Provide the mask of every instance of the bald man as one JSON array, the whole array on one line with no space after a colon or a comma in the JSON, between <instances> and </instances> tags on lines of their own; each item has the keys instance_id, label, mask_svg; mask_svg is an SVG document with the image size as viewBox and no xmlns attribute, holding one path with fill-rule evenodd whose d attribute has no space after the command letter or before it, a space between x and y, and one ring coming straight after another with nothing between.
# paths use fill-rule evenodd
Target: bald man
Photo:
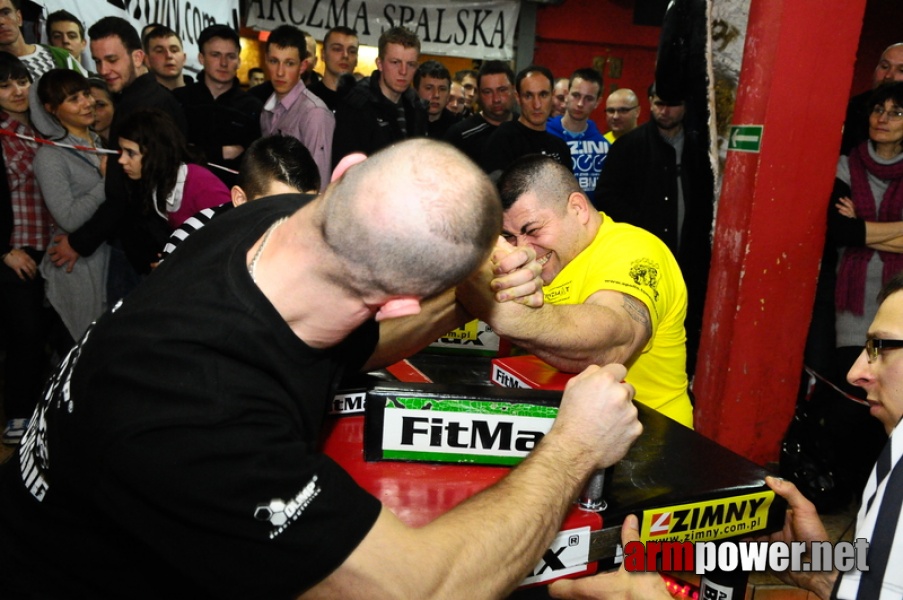
<instances>
[{"instance_id":1,"label":"bald man","mask_svg":"<svg viewBox=\"0 0 903 600\"><path fill-rule=\"evenodd\" d=\"M872 94L881 84L903 81L903 43L896 43L887 47L883 52L874 70L871 89L851 98L848 105L841 144L841 155L848 155L852 148L868 139L868 120L873 104L870 100Z\"/></svg>"},{"instance_id":2,"label":"bald man","mask_svg":"<svg viewBox=\"0 0 903 600\"><path fill-rule=\"evenodd\" d=\"M612 143L624 134L629 132L637 127L637 121L641 110L637 96L633 90L626 88L621 88L611 93L606 100L606 119L610 129L604 136L606 140Z\"/></svg>"},{"instance_id":3,"label":"bald man","mask_svg":"<svg viewBox=\"0 0 903 600\"><path fill-rule=\"evenodd\" d=\"M347 473L316 449L327 401L341 372L387 365L463 322L453 288L489 260L495 293L535 305L539 268L531 251L500 246L501 206L493 184L466 156L447 144L424 139L398 143L351 167L316 199L292 196L240 206L195 233L114 311L103 316L64 362L23 440L20 465L7 465L0 481L0 559L5 564L4 592L12 597L160 598L177 588L181 597L333 598L366 597L449 598L506 596L546 551L577 494L592 472L618 461L641 431L623 366L592 367L569 383L556 423L528 458L499 483L422 528L410 528L354 483Z\"/></svg>"}]
</instances>

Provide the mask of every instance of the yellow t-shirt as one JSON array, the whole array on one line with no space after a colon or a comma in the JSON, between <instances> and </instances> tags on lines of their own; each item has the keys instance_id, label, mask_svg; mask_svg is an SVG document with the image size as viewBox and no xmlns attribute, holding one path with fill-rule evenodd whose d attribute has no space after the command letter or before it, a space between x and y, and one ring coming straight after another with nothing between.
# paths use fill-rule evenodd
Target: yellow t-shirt
<instances>
[{"instance_id":1,"label":"yellow t-shirt","mask_svg":"<svg viewBox=\"0 0 903 600\"><path fill-rule=\"evenodd\" d=\"M544 290L545 302L552 304L580 304L598 290L612 290L628 294L646 305L651 319L652 337L629 370L625 379L636 388L636 399L685 425L693 427L692 406L687 392L685 319L687 307L686 287L677 262L665 244L650 232L625 223L616 223L601 212L603 222L593 242L570 262Z\"/></svg>"}]
</instances>

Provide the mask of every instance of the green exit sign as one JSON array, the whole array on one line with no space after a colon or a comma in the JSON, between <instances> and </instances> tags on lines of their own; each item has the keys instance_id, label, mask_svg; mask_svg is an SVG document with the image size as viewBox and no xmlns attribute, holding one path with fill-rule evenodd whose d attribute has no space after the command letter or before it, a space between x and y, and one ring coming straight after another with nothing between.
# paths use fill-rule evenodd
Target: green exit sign
<instances>
[{"instance_id":1,"label":"green exit sign","mask_svg":"<svg viewBox=\"0 0 903 600\"><path fill-rule=\"evenodd\" d=\"M760 152L763 130L763 125L736 125L731 127L729 138L728 150L759 153Z\"/></svg>"}]
</instances>

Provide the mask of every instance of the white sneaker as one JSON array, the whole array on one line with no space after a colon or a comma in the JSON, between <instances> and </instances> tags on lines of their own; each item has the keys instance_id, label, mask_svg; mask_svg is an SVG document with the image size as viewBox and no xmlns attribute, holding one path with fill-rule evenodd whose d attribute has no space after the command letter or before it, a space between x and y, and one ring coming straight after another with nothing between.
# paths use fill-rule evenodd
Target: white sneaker
<instances>
[{"instance_id":1,"label":"white sneaker","mask_svg":"<svg viewBox=\"0 0 903 600\"><path fill-rule=\"evenodd\" d=\"M9 445L15 445L19 444L29 425L29 419L21 418L19 419L12 419L8 420L7 425L2 435L2 443Z\"/></svg>"}]
</instances>

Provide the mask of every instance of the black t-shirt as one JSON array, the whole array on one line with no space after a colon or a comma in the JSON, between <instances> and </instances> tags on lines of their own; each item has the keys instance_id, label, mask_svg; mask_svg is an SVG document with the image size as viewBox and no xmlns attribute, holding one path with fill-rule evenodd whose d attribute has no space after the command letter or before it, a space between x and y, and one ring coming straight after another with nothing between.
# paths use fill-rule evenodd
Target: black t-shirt
<instances>
[{"instance_id":1,"label":"black t-shirt","mask_svg":"<svg viewBox=\"0 0 903 600\"><path fill-rule=\"evenodd\" d=\"M427 121L427 136L436 139L443 139L450 127L461 120L459 116L443 108L439 118L435 121Z\"/></svg>"},{"instance_id":2,"label":"black t-shirt","mask_svg":"<svg viewBox=\"0 0 903 600\"><path fill-rule=\"evenodd\" d=\"M204 79L204 73L201 72L197 83L175 89L172 93L181 105L188 121L186 136L189 142L202 152L208 162L238 171L242 156L231 159L224 159L222 151L223 146L239 145L246 149L261 136L260 121L263 103L255 97L242 90L236 77L231 88L214 98ZM237 175L215 168L210 170L229 186L237 184Z\"/></svg>"},{"instance_id":3,"label":"black t-shirt","mask_svg":"<svg viewBox=\"0 0 903 600\"><path fill-rule=\"evenodd\" d=\"M368 321L336 347L318 351L301 342L250 278L245 254L276 219L294 212L306 199L300 195L248 204L228 212L194 234L114 311L103 316L63 364L21 449L22 465L7 465L0 488L0 558L12 589L47 590L49 597L134 598L290 598L318 582L341 564L367 533L379 514L380 503L357 486L337 464L317 450L317 442L328 401L344 368L358 370L373 351L379 333L375 322ZM297 292L317 295L316 288Z\"/></svg>"},{"instance_id":4,"label":"black t-shirt","mask_svg":"<svg viewBox=\"0 0 903 600\"><path fill-rule=\"evenodd\" d=\"M482 117L481 113L467 118L449 127L444 136L444 140L450 143L463 152L475 162L480 162L485 144L489 137L497 128Z\"/></svg>"},{"instance_id":5,"label":"black t-shirt","mask_svg":"<svg viewBox=\"0 0 903 600\"><path fill-rule=\"evenodd\" d=\"M308 89L323 101L331 111L335 112L341 99L339 92L328 88L322 79L311 85Z\"/></svg>"},{"instance_id":6,"label":"black t-shirt","mask_svg":"<svg viewBox=\"0 0 903 600\"><path fill-rule=\"evenodd\" d=\"M503 123L495 130L485 143L481 160L477 163L490 175L495 171L507 169L517 158L530 154L540 154L548 156L571 170L572 162L569 148L564 140L544 131L538 131L530 128L516 120Z\"/></svg>"}]
</instances>

